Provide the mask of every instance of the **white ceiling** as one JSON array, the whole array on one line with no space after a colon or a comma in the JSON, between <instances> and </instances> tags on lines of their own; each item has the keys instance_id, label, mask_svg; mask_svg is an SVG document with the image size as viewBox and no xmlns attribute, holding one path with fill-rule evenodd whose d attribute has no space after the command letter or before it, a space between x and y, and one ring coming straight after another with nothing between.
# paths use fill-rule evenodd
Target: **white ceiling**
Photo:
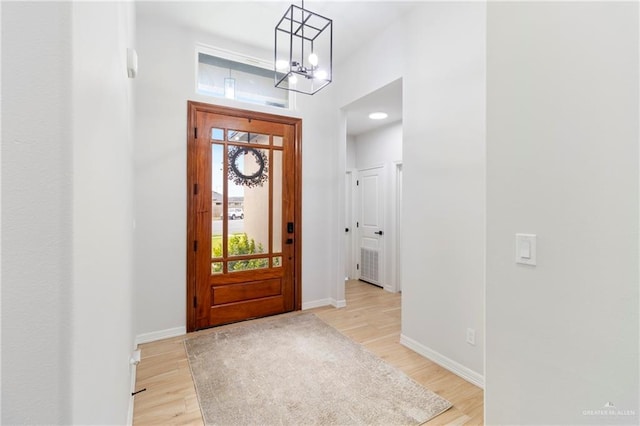
<instances>
[{"instance_id":1,"label":"white ceiling","mask_svg":"<svg viewBox=\"0 0 640 426\"><path fill-rule=\"evenodd\" d=\"M398 121L402 121L402 80L397 80L357 100L345 107L347 115L347 134L355 136ZM380 120L372 120L368 118L370 113L379 111L388 113L388 118Z\"/></svg>"},{"instance_id":2,"label":"white ceiling","mask_svg":"<svg viewBox=\"0 0 640 426\"><path fill-rule=\"evenodd\" d=\"M151 18L204 32L267 50L273 49L275 26L290 5L290 1L146 1L136 1L136 12L139 17ZM408 12L417 2L397 1L319 1L308 0L304 2L305 8L333 20L334 57L336 62L341 61L394 20ZM394 87L355 102L353 108L348 108L348 133L355 134L366 131L376 126L387 124L401 117L401 89ZM361 114L372 109L383 110L389 114L389 118L378 122L360 119ZM301 6L300 0L293 4Z\"/></svg>"}]
</instances>

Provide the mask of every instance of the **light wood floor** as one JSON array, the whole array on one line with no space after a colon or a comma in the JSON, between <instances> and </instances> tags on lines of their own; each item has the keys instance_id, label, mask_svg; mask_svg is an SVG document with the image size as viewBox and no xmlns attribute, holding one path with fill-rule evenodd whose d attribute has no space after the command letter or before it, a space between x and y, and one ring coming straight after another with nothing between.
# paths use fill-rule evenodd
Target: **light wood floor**
<instances>
[{"instance_id":1,"label":"light wood floor","mask_svg":"<svg viewBox=\"0 0 640 426\"><path fill-rule=\"evenodd\" d=\"M347 307L339 309L327 307L310 310L320 318L388 362L401 370L418 382L453 403L453 408L427 423L427 425L483 425L483 391L407 348L399 344L401 315L400 294L392 294L371 285L357 281L348 281L346 288ZM136 390L147 389L135 396L134 425L202 425L203 423L183 343L184 336L155 342L141 345L141 361L137 368Z\"/></svg>"}]
</instances>

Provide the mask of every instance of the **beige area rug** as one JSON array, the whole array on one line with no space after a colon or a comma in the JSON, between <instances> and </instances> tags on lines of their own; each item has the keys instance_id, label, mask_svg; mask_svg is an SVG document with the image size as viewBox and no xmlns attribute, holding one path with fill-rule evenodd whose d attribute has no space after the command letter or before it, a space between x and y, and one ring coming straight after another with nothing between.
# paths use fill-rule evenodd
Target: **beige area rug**
<instances>
[{"instance_id":1,"label":"beige area rug","mask_svg":"<svg viewBox=\"0 0 640 426\"><path fill-rule=\"evenodd\" d=\"M297 315L285 315L224 328L186 340L185 344L205 424L213 425L416 425L424 422L451 408L451 403L418 384L400 371L386 363L312 314L305 313Z\"/></svg>"}]
</instances>

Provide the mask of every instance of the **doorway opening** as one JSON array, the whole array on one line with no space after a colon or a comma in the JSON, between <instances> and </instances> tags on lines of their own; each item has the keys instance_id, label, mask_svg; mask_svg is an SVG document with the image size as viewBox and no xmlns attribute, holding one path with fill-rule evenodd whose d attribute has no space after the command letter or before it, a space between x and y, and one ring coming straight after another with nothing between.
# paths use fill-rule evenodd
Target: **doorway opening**
<instances>
[{"instance_id":1,"label":"doorway opening","mask_svg":"<svg viewBox=\"0 0 640 426\"><path fill-rule=\"evenodd\" d=\"M345 244L345 274L347 279L358 279L381 287L390 292L398 292L401 288L400 260L401 256L401 223L400 218L401 198L402 132L402 80L399 79L344 107L346 118L345 216L346 223ZM387 118L375 122L368 117L371 112L387 112Z\"/></svg>"}]
</instances>

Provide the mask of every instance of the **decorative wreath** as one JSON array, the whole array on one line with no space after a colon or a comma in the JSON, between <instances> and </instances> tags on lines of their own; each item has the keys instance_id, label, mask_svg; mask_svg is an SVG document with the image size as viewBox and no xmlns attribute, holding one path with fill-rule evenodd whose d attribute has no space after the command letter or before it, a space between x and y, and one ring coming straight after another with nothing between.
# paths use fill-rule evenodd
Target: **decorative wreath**
<instances>
[{"instance_id":1,"label":"decorative wreath","mask_svg":"<svg viewBox=\"0 0 640 426\"><path fill-rule=\"evenodd\" d=\"M236 185L241 185L251 187L262 186L264 182L268 179L268 160L265 153L255 148L237 146L230 149L228 158L229 164L229 179L233 181ZM252 154L258 167L257 171L248 175L239 170L237 162L239 156L248 154Z\"/></svg>"}]
</instances>

